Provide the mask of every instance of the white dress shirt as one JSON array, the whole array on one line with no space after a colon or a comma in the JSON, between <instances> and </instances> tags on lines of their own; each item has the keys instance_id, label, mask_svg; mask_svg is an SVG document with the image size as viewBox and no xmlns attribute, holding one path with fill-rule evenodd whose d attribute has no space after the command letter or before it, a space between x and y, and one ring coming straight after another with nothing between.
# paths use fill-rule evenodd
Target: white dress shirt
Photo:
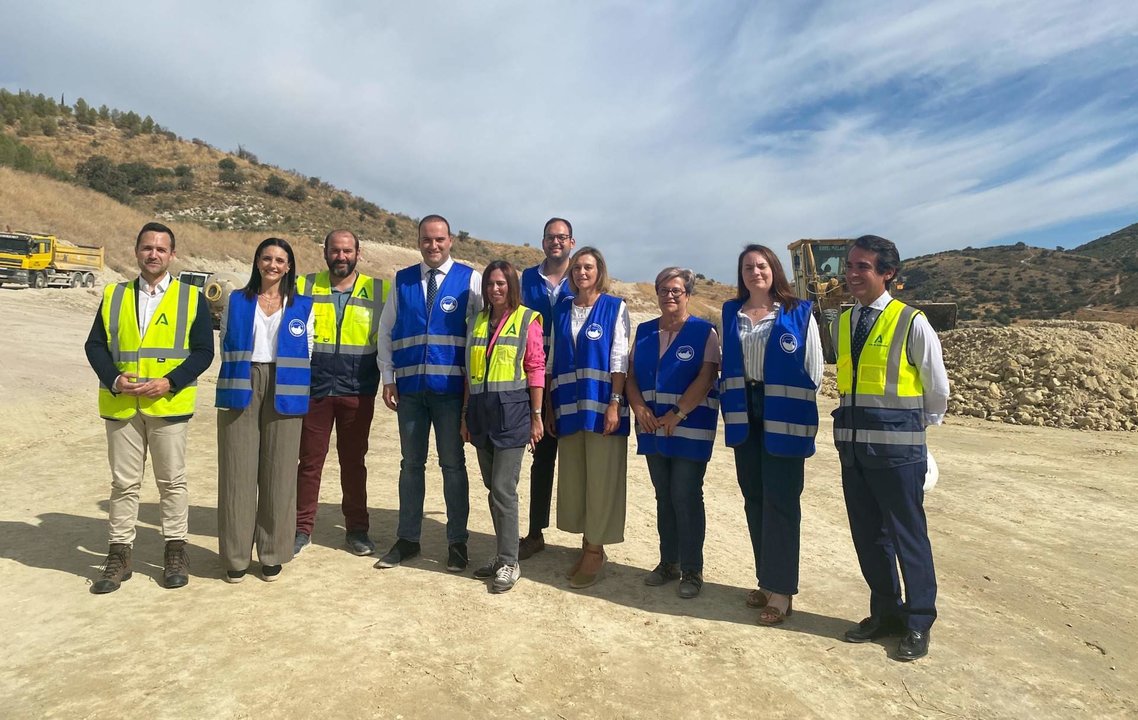
<instances>
[{"instance_id":1,"label":"white dress shirt","mask_svg":"<svg viewBox=\"0 0 1138 720\"><path fill-rule=\"evenodd\" d=\"M555 282L550 279L544 272L544 261L536 266L537 272L544 282L547 296L551 307L556 304L561 291L562 283L565 277L564 275Z\"/></svg>"},{"instance_id":2,"label":"white dress shirt","mask_svg":"<svg viewBox=\"0 0 1138 720\"><path fill-rule=\"evenodd\" d=\"M768 341L781 304L775 301L771 312L754 324L748 315L740 309L737 315L737 327L742 347L744 366L744 372L746 380L764 381L763 369ZM809 318L804 351L804 367L816 386L820 387L823 375L824 361L819 332L815 319L812 314Z\"/></svg>"},{"instance_id":3,"label":"white dress shirt","mask_svg":"<svg viewBox=\"0 0 1138 720\"><path fill-rule=\"evenodd\" d=\"M154 286L150 286L140 273L138 280L139 291L137 295L137 313L140 335L144 335L157 308L161 302L172 280L171 276L167 271Z\"/></svg>"},{"instance_id":4,"label":"white dress shirt","mask_svg":"<svg viewBox=\"0 0 1138 720\"><path fill-rule=\"evenodd\" d=\"M382 378L381 382L385 385L395 383L391 334L397 317L397 305L398 289L393 287L381 314L377 340L377 362ZM471 273L466 320L468 327L483 306L481 273L475 270ZM441 288L443 281L455 263L454 258L449 258L437 268L436 287ZM421 285L425 299L427 290L430 267L424 262L420 262Z\"/></svg>"},{"instance_id":5,"label":"white dress shirt","mask_svg":"<svg viewBox=\"0 0 1138 720\"><path fill-rule=\"evenodd\" d=\"M914 318L909 331L907 353L909 362L917 367L923 388L924 416L926 425L941 425L946 412L949 395L949 381L944 363L940 339L923 313ZM885 308L893 298L887 290L877 299L868 306L879 312ZM856 328L863 307L859 301L852 311L852 328Z\"/></svg>"}]
</instances>

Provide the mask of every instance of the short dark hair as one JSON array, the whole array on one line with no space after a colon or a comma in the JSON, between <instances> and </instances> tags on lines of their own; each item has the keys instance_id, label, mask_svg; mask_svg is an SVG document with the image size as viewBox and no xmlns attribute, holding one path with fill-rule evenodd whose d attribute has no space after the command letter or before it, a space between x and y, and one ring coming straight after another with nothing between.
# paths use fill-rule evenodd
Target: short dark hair
<instances>
[{"instance_id":1,"label":"short dark hair","mask_svg":"<svg viewBox=\"0 0 1138 720\"><path fill-rule=\"evenodd\" d=\"M289 243L285 239L270 237L260 243L254 253L250 278L248 282L242 290L243 294L250 299L254 299L261 289L261 275L257 266L260 255L267 247L274 246L283 249L288 257L289 269L281 280L280 291L283 297L285 305L292 305L296 283L296 266L294 252Z\"/></svg>"},{"instance_id":2,"label":"short dark hair","mask_svg":"<svg viewBox=\"0 0 1138 720\"><path fill-rule=\"evenodd\" d=\"M349 235L354 241L356 251L359 251L360 245L359 239L352 231L345 229L334 229L325 236L323 246L325 251L328 251L330 240L335 236L341 234Z\"/></svg>"},{"instance_id":3,"label":"short dark hair","mask_svg":"<svg viewBox=\"0 0 1138 720\"><path fill-rule=\"evenodd\" d=\"M901 267L901 262L898 249L892 241L876 235L863 235L852 241L847 249L847 257L850 250L856 247L876 254L875 269L878 274L883 275L890 270L894 271L893 275L886 283L887 288L896 279Z\"/></svg>"},{"instance_id":4,"label":"short dark hair","mask_svg":"<svg viewBox=\"0 0 1138 720\"><path fill-rule=\"evenodd\" d=\"M543 238L546 233L550 225L556 222L561 222L566 224L571 238L573 235L573 231L572 224L566 219L558 217L553 217L547 220L543 228Z\"/></svg>"},{"instance_id":5,"label":"short dark hair","mask_svg":"<svg viewBox=\"0 0 1138 720\"><path fill-rule=\"evenodd\" d=\"M449 221L443 216L436 214L432 214L424 217L418 222L418 230L421 235L421 229L423 225L429 222L442 222L446 225L448 236L452 233L451 232Z\"/></svg>"},{"instance_id":6,"label":"short dark hair","mask_svg":"<svg viewBox=\"0 0 1138 720\"><path fill-rule=\"evenodd\" d=\"M743 249L738 258L737 265L737 294L736 299L744 301L750 298L750 292L743 279L743 266L745 256L752 252L757 253L766 260L771 269L772 275L771 288L769 292L772 299L780 303L785 310L793 310L799 302L791 286L780 261L774 251L764 245L756 244L749 244Z\"/></svg>"},{"instance_id":7,"label":"short dark hair","mask_svg":"<svg viewBox=\"0 0 1138 720\"><path fill-rule=\"evenodd\" d=\"M517 272L514 266L506 260L499 259L489 262L482 274L482 295L486 310L489 312L488 292L489 288L489 275L496 270L501 270L507 282L507 294L506 299L509 312L516 310L521 303L520 287Z\"/></svg>"},{"instance_id":8,"label":"short dark hair","mask_svg":"<svg viewBox=\"0 0 1138 720\"><path fill-rule=\"evenodd\" d=\"M148 222L142 228L137 235L135 248L136 252L140 246L143 235L149 232L161 233L169 236L170 240L170 248L172 252L175 250L175 236L173 231L167 226L158 222Z\"/></svg>"}]
</instances>

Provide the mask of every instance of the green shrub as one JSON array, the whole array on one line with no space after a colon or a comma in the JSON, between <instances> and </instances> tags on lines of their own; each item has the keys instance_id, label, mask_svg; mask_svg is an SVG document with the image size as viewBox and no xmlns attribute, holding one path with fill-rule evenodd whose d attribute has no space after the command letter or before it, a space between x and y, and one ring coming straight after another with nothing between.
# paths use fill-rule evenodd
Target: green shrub
<instances>
[{"instance_id":1,"label":"green shrub","mask_svg":"<svg viewBox=\"0 0 1138 720\"><path fill-rule=\"evenodd\" d=\"M338 210L345 210L347 207L347 203L342 195L336 195L331 199L329 204L334 208Z\"/></svg>"},{"instance_id":2,"label":"green shrub","mask_svg":"<svg viewBox=\"0 0 1138 720\"><path fill-rule=\"evenodd\" d=\"M287 198L296 202L304 202L307 198L307 191L304 185L298 183L288 190L286 196Z\"/></svg>"},{"instance_id":3,"label":"green shrub","mask_svg":"<svg viewBox=\"0 0 1138 720\"><path fill-rule=\"evenodd\" d=\"M285 179L275 174L271 174L262 190L267 194L278 197L283 196L288 190L288 184Z\"/></svg>"},{"instance_id":4,"label":"green shrub","mask_svg":"<svg viewBox=\"0 0 1138 720\"><path fill-rule=\"evenodd\" d=\"M230 157L226 157L218 162L218 168L223 171L232 170L236 170L237 166L236 162Z\"/></svg>"}]
</instances>

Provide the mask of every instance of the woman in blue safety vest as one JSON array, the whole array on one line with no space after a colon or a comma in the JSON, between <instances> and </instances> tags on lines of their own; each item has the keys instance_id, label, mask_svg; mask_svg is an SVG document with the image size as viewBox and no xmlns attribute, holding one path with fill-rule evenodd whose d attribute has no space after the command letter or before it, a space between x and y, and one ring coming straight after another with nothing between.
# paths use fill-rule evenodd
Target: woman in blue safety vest
<instances>
[{"instance_id":1,"label":"woman in blue safety vest","mask_svg":"<svg viewBox=\"0 0 1138 720\"><path fill-rule=\"evenodd\" d=\"M764 245L747 245L737 260L737 297L724 304L722 312L723 348L720 406L724 416L726 445L734 448L737 477L743 496L759 586L748 595L746 605L760 609L759 625L779 625L792 613L792 598L798 591L801 508L805 458L814 454L818 420L815 395L822 378L823 361L820 339L810 302L796 298L776 254Z\"/></svg>"},{"instance_id":2,"label":"woman in blue safety vest","mask_svg":"<svg viewBox=\"0 0 1138 720\"><path fill-rule=\"evenodd\" d=\"M561 300L554 309L553 339L547 369L550 402L546 416L546 431L558 436L557 526L563 531L583 534L582 553L567 574L572 589L594 585L602 576L605 559L604 545L623 541L626 510L627 443L629 432L628 410L623 395L628 361L629 315L623 299L607 294L608 276L603 256L596 248L583 247L574 254L568 270L574 298Z\"/></svg>"},{"instance_id":3,"label":"woman in blue safety vest","mask_svg":"<svg viewBox=\"0 0 1138 720\"><path fill-rule=\"evenodd\" d=\"M688 302L694 287L693 271L671 266L658 273L655 284L661 317L638 325L630 356L630 367L626 387L629 405L637 424L638 454L645 455L656 498L661 562L643 578L646 585L659 586L679 578L678 593L681 598L696 598L703 584L703 548L706 524L702 489L705 472L712 453L718 418L718 394L715 388L720 355L718 334L711 322L688 314Z\"/></svg>"},{"instance_id":4,"label":"woman in blue safety vest","mask_svg":"<svg viewBox=\"0 0 1138 720\"><path fill-rule=\"evenodd\" d=\"M519 551L519 516L517 486L526 447L532 449L543 438L542 407L545 377L545 357L541 314L520 304L520 290L516 269L506 260L495 260L488 265L482 275L482 296L486 304L470 324L466 341L466 370L464 404L460 428L463 440L475 446L497 540L496 554L473 574L478 579L491 579L491 593L508 592L520 578Z\"/></svg>"},{"instance_id":5,"label":"woman in blue safety vest","mask_svg":"<svg viewBox=\"0 0 1138 720\"><path fill-rule=\"evenodd\" d=\"M228 583L242 582L251 561L251 549L256 546L264 580L273 582L293 555L296 515L296 481L303 414L307 413L310 383L310 360L313 343L312 298L297 294L294 252L286 240L270 237L259 244L247 286L230 294L221 325L222 364L217 384L216 403L218 410L218 520L219 552Z\"/></svg>"}]
</instances>

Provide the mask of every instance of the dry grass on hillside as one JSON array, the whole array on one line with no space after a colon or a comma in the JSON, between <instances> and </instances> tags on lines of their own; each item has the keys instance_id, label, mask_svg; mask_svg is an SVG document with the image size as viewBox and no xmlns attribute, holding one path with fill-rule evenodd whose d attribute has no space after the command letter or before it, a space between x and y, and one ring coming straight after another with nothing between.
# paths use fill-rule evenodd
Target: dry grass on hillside
<instances>
[{"instance_id":1,"label":"dry grass on hillside","mask_svg":"<svg viewBox=\"0 0 1138 720\"><path fill-rule=\"evenodd\" d=\"M0 167L0 226L8 225L14 230L43 231L77 244L105 247L108 268L128 277L137 271L132 244L139 228L153 217L92 190L34 175ZM193 224L168 223L177 235L178 260L173 267L175 272L184 269L199 269L217 272L242 272L247 270L256 245L271 233L212 231ZM414 249L365 243L360 268L364 272L390 278L396 269L418 260L419 254ZM322 237L286 237L296 252L299 272L308 272L325 268L320 243Z\"/></svg>"}]
</instances>

